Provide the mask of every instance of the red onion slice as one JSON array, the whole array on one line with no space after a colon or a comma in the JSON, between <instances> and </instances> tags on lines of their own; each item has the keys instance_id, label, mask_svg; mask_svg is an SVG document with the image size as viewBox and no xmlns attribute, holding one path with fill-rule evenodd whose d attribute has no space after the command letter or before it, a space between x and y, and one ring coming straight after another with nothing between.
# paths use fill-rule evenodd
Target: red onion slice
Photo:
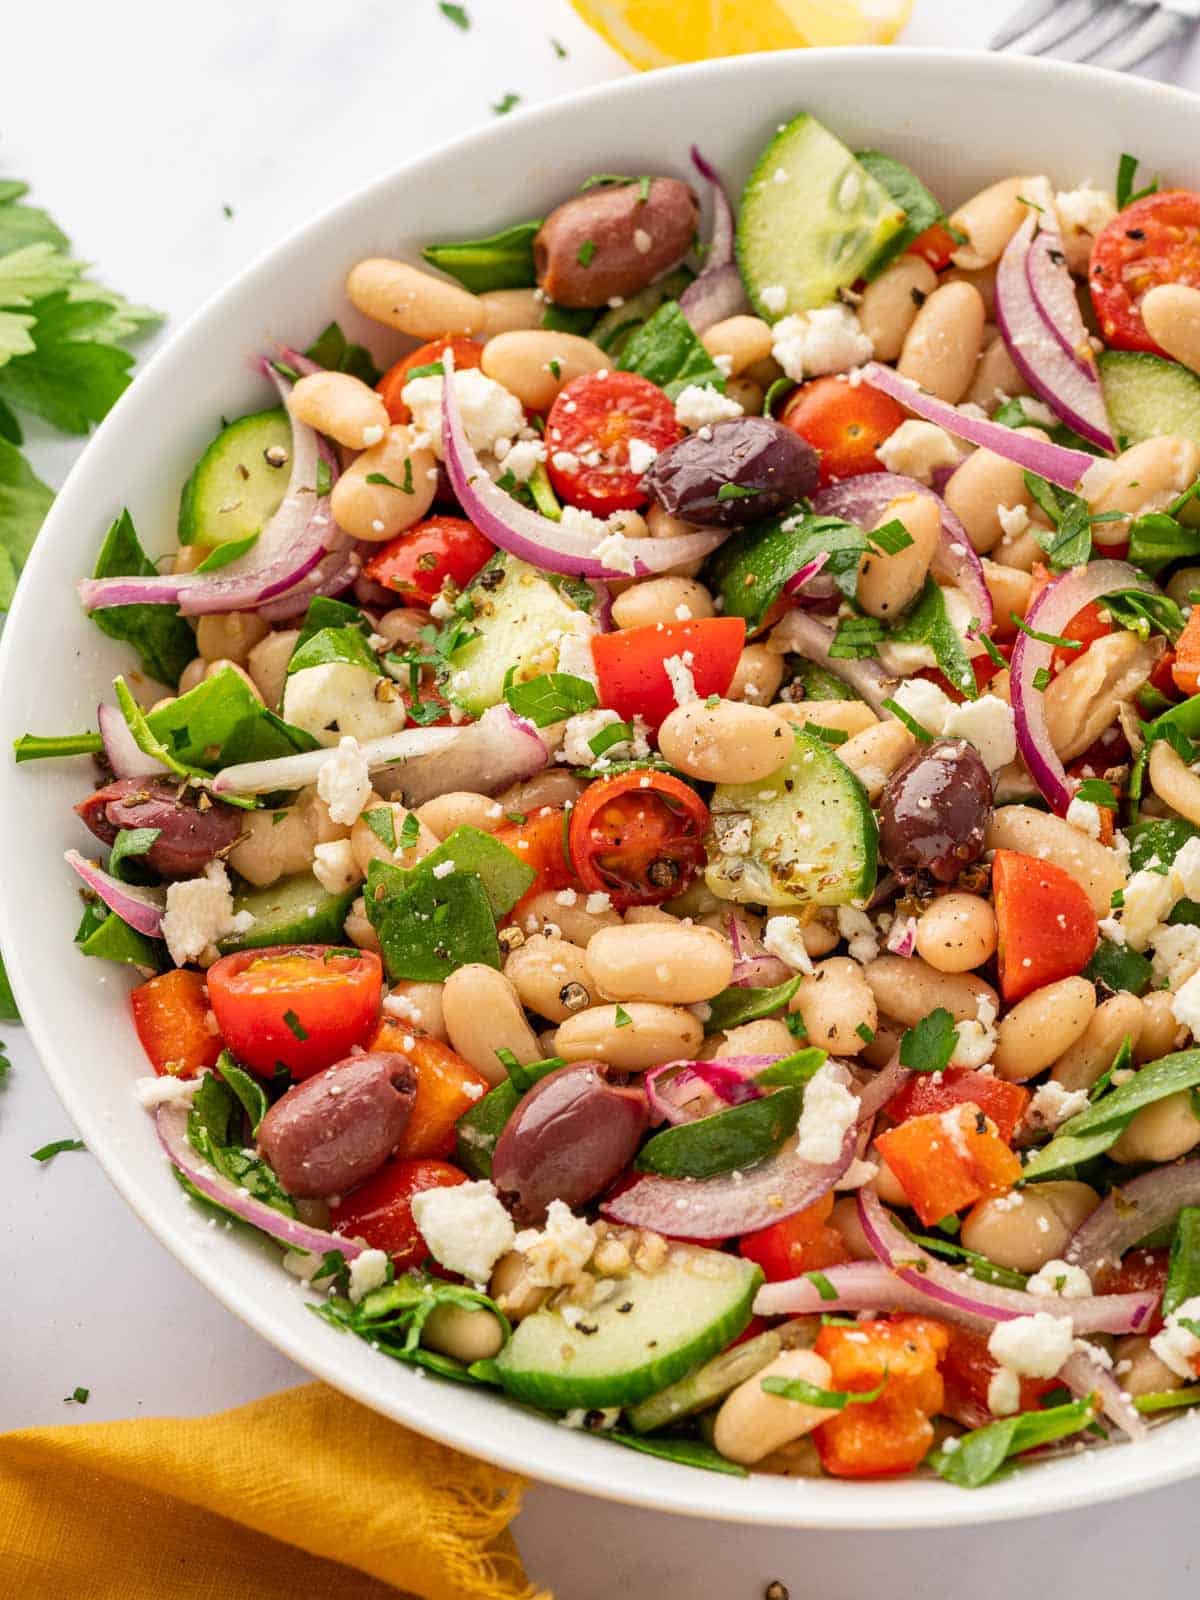
<instances>
[{"instance_id":1,"label":"red onion slice","mask_svg":"<svg viewBox=\"0 0 1200 1600\"><path fill-rule=\"evenodd\" d=\"M454 493L465 515L497 546L545 571L599 579L618 579L664 571L672 566L704 558L725 539L727 530L630 541L635 570L633 574L612 566L596 555L597 536L553 521L516 501L493 481L467 439L453 379L454 367L452 351L445 351L444 361L442 440L445 464Z\"/></svg>"},{"instance_id":2,"label":"red onion slice","mask_svg":"<svg viewBox=\"0 0 1200 1600\"><path fill-rule=\"evenodd\" d=\"M783 593L792 596L805 592L810 596L816 598L827 598L837 589L831 578L820 586L812 582L821 572L828 560L828 552L824 552L800 566L784 584Z\"/></svg>"},{"instance_id":3,"label":"red onion slice","mask_svg":"<svg viewBox=\"0 0 1200 1600\"><path fill-rule=\"evenodd\" d=\"M1013 429L990 421L965 416L953 406L936 398L893 370L876 362L870 362L861 369L862 380L886 393L915 414L942 427L952 434L1018 463L1053 483L1072 491L1096 461L1095 456L1030 437L1028 430Z\"/></svg>"},{"instance_id":4,"label":"red onion slice","mask_svg":"<svg viewBox=\"0 0 1200 1600\"><path fill-rule=\"evenodd\" d=\"M860 1125L869 1118L873 1117L886 1106L912 1076L911 1070L901 1064L898 1057L880 1070L864 1085L859 1088L860 1109L858 1120Z\"/></svg>"},{"instance_id":5,"label":"red onion slice","mask_svg":"<svg viewBox=\"0 0 1200 1600\"><path fill-rule=\"evenodd\" d=\"M1158 1297L1150 1292L1049 1299L977 1280L939 1260L902 1235L874 1191L863 1187L857 1191L858 1215L869 1245L879 1260L911 1288L916 1289L939 1308L936 1314L980 1330L999 1322L1047 1311L1053 1304L1054 1314L1069 1317L1077 1334L1136 1332L1150 1316Z\"/></svg>"},{"instance_id":6,"label":"red onion slice","mask_svg":"<svg viewBox=\"0 0 1200 1600\"><path fill-rule=\"evenodd\" d=\"M1057 234L1044 233L1034 239L1039 217L1031 211L1004 251L996 275L994 315L1015 366L1034 393L1041 397L1065 423L1086 439L1107 451L1115 448L1096 366ZM1080 352L1086 352L1091 363L1084 363Z\"/></svg>"},{"instance_id":7,"label":"red onion slice","mask_svg":"<svg viewBox=\"0 0 1200 1600\"><path fill-rule=\"evenodd\" d=\"M759 941L745 935L744 930L735 916L727 916L727 929L734 957L731 987L772 987L787 981L793 974L791 969L779 958L769 954Z\"/></svg>"},{"instance_id":8,"label":"red onion slice","mask_svg":"<svg viewBox=\"0 0 1200 1600\"><path fill-rule=\"evenodd\" d=\"M86 609L142 603L177 603L185 615L198 615L252 609L298 584L332 549L344 547L346 538L333 521L328 495L316 495L317 463L324 459L333 481L337 475L337 461L312 428L292 418L292 470L285 498L251 550L214 574L187 573L154 577L119 577L83 580L76 586ZM292 385L264 358L260 369L272 380L285 404Z\"/></svg>"},{"instance_id":9,"label":"red onion slice","mask_svg":"<svg viewBox=\"0 0 1200 1600\"><path fill-rule=\"evenodd\" d=\"M138 932L150 938L161 938L161 924L166 902L165 889L126 884L74 849L65 851L64 858L89 888L95 892L107 907Z\"/></svg>"},{"instance_id":10,"label":"red onion slice","mask_svg":"<svg viewBox=\"0 0 1200 1600\"><path fill-rule=\"evenodd\" d=\"M718 173L693 144L690 153L692 162L709 187L713 212L713 223L703 272L680 294L679 306L695 332L701 334L714 324L745 309L746 297L740 274L734 260L734 216L722 182Z\"/></svg>"},{"instance_id":11,"label":"red onion slice","mask_svg":"<svg viewBox=\"0 0 1200 1600\"><path fill-rule=\"evenodd\" d=\"M361 559L358 545L351 545L330 551L309 573L305 578L282 595L257 607L260 616L267 622L284 621L303 614L312 600L319 596L340 596L354 582L359 572Z\"/></svg>"},{"instance_id":12,"label":"red onion slice","mask_svg":"<svg viewBox=\"0 0 1200 1600\"><path fill-rule=\"evenodd\" d=\"M899 680L887 675L876 659L856 660L830 657L829 650L835 631L803 610L795 609L787 613L771 632L770 648L780 653L795 652L817 663L847 683L881 716L890 715L882 703L894 694Z\"/></svg>"},{"instance_id":13,"label":"red onion slice","mask_svg":"<svg viewBox=\"0 0 1200 1600\"><path fill-rule=\"evenodd\" d=\"M174 1166L205 1196L240 1218L284 1244L320 1256L332 1251L340 1251L347 1263L357 1258L367 1247L342 1236L307 1225L295 1218L291 1218L258 1200L214 1170L193 1148L187 1138L187 1112L176 1106L161 1105L156 1112L156 1128L161 1145Z\"/></svg>"},{"instance_id":14,"label":"red onion slice","mask_svg":"<svg viewBox=\"0 0 1200 1600\"><path fill-rule=\"evenodd\" d=\"M1064 816L1076 788L1051 742L1046 721L1042 691L1033 686L1039 670L1049 670L1055 647L1020 631L1013 649L1010 666L1010 691L1018 749L1039 790L1056 813ZM1085 605L1117 590L1133 589L1150 593L1157 592L1154 585L1126 562L1098 560L1066 572L1049 583L1035 601L1024 620L1028 629L1061 637L1066 626Z\"/></svg>"},{"instance_id":15,"label":"red onion slice","mask_svg":"<svg viewBox=\"0 0 1200 1600\"><path fill-rule=\"evenodd\" d=\"M905 917L897 916L887 936L885 947L889 952L907 959L912 958L915 952L916 918L912 915Z\"/></svg>"},{"instance_id":16,"label":"red onion slice","mask_svg":"<svg viewBox=\"0 0 1200 1600\"><path fill-rule=\"evenodd\" d=\"M167 770L162 763L142 750L137 744L122 713L116 706L103 703L97 709L97 720L106 758L116 778L138 777L161 773Z\"/></svg>"},{"instance_id":17,"label":"red onion slice","mask_svg":"<svg viewBox=\"0 0 1200 1600\"><path fill-rule=\"evenodd\" d=\"M654 1119L677 1125L695 1120L711 1113L711 1102L704 1097L706 1089L726 1106L733 1106L762 1097L764 1091L753 1081L753 1074L781 1058L773 1056L753 1056L710 1061L685 1060L668 1063L651 1071L643 1081Z\"/></svg>"},{"instance_id":18,"label":"red onion slice","mask_svg":"<svg viewBox=\"0 0 1200 1600\"><path fill-rule=\"evenodd\" d=\"M840 517L866 530L874 526L890 502L903 495L918 494L927 496L937 501L941 517L940 545L933 563L934 575L963 590L984 632L990 629L993 619L993 606L981 562L960 520L931 488L910 477L888 473L870 473L839 480L818 494L813 501L813 513Z\"/></svg>"},{"instance_id":19,"label":"red onion slice","mask_svg":"<svg viewBox=\"0 0 1200 1600\"><path fill-rule=\"evenodd\" d=\"M1062 1383L1079 1399L1095 1394L1098 1398L1100 1410L1134 1441L1144 1440L1148 1433L1147 1425L1118 1381L1102 1361L1084 1348L1076 1348L1057 1374Z\"/></svg>"},{"instance_id":20,"label":"red onion slice","mask_svg":"<svg viewBox=\"0 0 1200 1600\"><path fill-rule=\"evenodd\" d=\"M817 1285L807 1276L767 1283L757 1293L753 1306L754 1314L762 1316L791 1316L866 1310L915 1312L928 1315L931 1309L928 1298L918 1289L905 1282L880 1261L859 1261L848 1264L821 1268L821 1276L835 1292L834 1297L823 1296Z\"/></svg>"},{"instance_id":21,"label":"red onion slice","mask_svg":"<svg viewBox=\"0 0 1200 1600\"><path fill-rule=\"evenodd\" d=\"M1200 1205L1200 1157L1169 1166L1158 1167L1116 1187L1079 1227L1068 1244L1064 1259L1092 1274L1105 1265L1115 1267L1124 1253L1140 1240L1174 1219L1183 1207Z\"/></svg>"}]
</instances>

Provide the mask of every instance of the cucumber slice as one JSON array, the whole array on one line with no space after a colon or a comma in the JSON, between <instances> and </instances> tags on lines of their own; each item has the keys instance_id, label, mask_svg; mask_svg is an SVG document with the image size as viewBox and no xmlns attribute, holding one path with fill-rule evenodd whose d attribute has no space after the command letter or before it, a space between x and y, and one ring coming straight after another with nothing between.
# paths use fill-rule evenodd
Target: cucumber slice
<instances>
[{"instance_id":1,"label":"cucumber slice","mask_svg":"<svg viewBox=\"0 0 1200 1600\"><path fill-rule=\"evenodd\" d=\"M588 585L566 577L552 580L521 560L501 552L483 568L466 589L475 609L470 638L449 656L438 686L444 696L475 716L503 699L506 680L522 683L557 667L559 637L574 632L574 620L583 607L572 597L595 599Z\"/></svg>"},{"instance_id":2,"label":"cucumber slice","mask_svg":"<svg viewBox=\"0 0 1200 1600\"><path fill-rule=\"evenodd\" d=\"M716 786L711 802L712 832L706 881L712 892L728 900L772 906L837 905L868 899L875 885L878 829L867 795L860 782L822 739L796 728L793 757L774 776L760 782Z\"/></svg>"},{"instance_id":3,"label":"cucumber slice","mask_svg":"<svg viewBox=\"0 0 1200 1600\"><path fill-rule=\"evenodd\" d=\"M1098 358L1104 398L1115 435L1132 445L1163 434L1183 436L1200 446L1200 377L1181 365L1147 352L1104 351Z\"/></svg>"},{"instance_id":4,"label":"cucumber slice","mask_svg":"<svg viewBox=\"0 0 1200 1600\"><path fill-rule=\"evenodd\" d=\"M728 1349L675 1384L641 1402L630 1411L627 1420L635 1433L642 1434L677 1422L709 1407L775 1359L783 1349L783 1341L775 1330L767 1330L753 1338Z\"/></svg>"},{"instance_id":5,"label":"cucumber slice","mask_svg":"<svg viewBox=\"0 0 1200 1600\"><path fill-rule=\"evenodd\" d=\"M803 1098L802 1087L791 1086L689 1123L668 1127L645 1143L634 1163L636 1169L674 1178L703 1179L743 1169L774 1155L797 1127Z\"/></svg>"},{"instance_id":6,"label":"cucumber slice","mask_svg":"<svg viewBox=\"0 0 1200 1600\"><path fill-rule=\"evenodd\" d=\"M274 514L285 495L291 474L292 433L286 410L281 407L243 417L223 428L196 464L182 491L177 533L180 544L216 545L247 539L261 530Z\"/></svg>"},{"instance_id":7,"label":"cucumber slice","mask_svg":"<svg viewBox=\"0 0 1200 1600\"><path fill-rule=\"evenodd\" d=\"M220 941L218 947L222 953L296 943L324 944L340 942L345 920L359 891L357 886L335 895L327 891L311 873L301 873L264 888L251 890L235 896L235 911L249 911L255 921L244 933L231 935Z\"/></svg>"},{"instance_id":8,"label":"cucumber slice","mask_svg":"<svg viewBox=\"0 0 1200 1600\"><path fill-rule=\"evenodd\" d=\"M743 194L736 236L737 260L754 310L767 320L830 303L840 289L852 285L905 224L905 212L842 144L810 114L802 113L775 135L761 155ZM784 304L764 302L764 291L777 287L787 292Z\"/></svg>"},{"instance_id":9,"label":"cucumber slice","mask_svg":"<svg viewBox=\"0 0 1200 1600\"><path fill-rule=\"evenodd\" d=\"M861 698L846 682L818 664L799 658L797 662L793 681L803 687L805 700L816 700L853 701Z\"/></svg>"},{"instance_id":10,"label":"cucumber slice","mask_svg":"<svg viewBox=\"0 0 1200 1600\"><path fill-rule=\"evenodd\" d=\"M762 1274L753 1262L696 1246L674 1244L662 1269L650 1276L638 1272L620 1280L618 1290L603 1306L573 1311L569 1323L558 1309L545 1308L520 1322L510 1342L493 1363L481 1363L473 1370L495 1380L517 1399L552 1411L632 1405L673 1383L723 1349L745 1328Z\"/></svg>"}]
</instances>

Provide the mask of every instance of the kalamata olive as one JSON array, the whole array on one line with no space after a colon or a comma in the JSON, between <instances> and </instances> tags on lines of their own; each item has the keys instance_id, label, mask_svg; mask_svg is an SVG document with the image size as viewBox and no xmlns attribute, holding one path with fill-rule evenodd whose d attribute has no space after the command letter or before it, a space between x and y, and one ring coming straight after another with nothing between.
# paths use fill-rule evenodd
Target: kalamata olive
<instances>
[{"instance_id":1,"label":"kalamata olive","mask_svg":"<svg viewBox=\"0 0 1200 1600\"><path fill-rule=\"evenodd\" d=\"M894 773L881 798L879 814L881 855L901 880L909 884L925 872L941 883L953 882L963 868L980 857L992 811L993 788L989 774L975 747L963 740L943 738L922 746Z\"/></svg>"},{"instance_id":2,"label":"kalamata olive","mask_svg":"<svg viewBox=\"0 0 1200 1600\"><path fill-rule=\"evenodd\" d=\"M819 471L817 454L809 443L772 418L746 416L727 420L690 435L661 451L642 479L643 488L667 513L703 526L730 527L757 521L785 510L816 489Z\"/></svg>"},{"instance_id":3,"label":"kalamata olive","mask_svg":"<svg viewBox=\"0 0 1200 1600\"><path fill-rule=\"evenodd\" d=\"M408 1123L416 1096L417 1072L406 1056L391 1051L348 1056L287 1091L264 1116L258 1131L258 1146L288 1192L298 1197L322 1197L346 1192L380 1168L399 1141Z\"/></svg>"},{"instance_id":4,"label":"kalamata olive","mask_svg":"<svg viewBox=\"0 0 1200 1600\"><path fill-rule=\"evenodd\" d=\"M622 1078L603 1062L577 1062L550 1073L522 1097L501 1134L493 1154L492 1180L519 1222L532 1225L544 1220L550 1201L557 1198L574 1208L594 1198L629 1165L648 1122L646 1098L640 1088L625 1086Z\"/></svg>"},{"instance_id":5,"label":"kalamata olive","mask_svg":"<svg viewBox=\"0 0 1200 1600\"><path fill-rule=\"evenodd\" d=\"M700 217L698 200L688 185L677 179L662 177L590 189L554 209L542 224L532 244L538 284L551 300L568 308L605 307L613 297L628 297L639 292L688 253L695 237Z\"/></svg>"},{"instance_id":6,"label":"kalamata olive","mask_svg":"<svg viewBox=\"0 0 1200 1600\"><path fill-rule=\"evenodd\" d=\"M74 809L94 835L107 844L112 844L121 830L158 829L159 836L140 860L165 877L187 876L199 872L209 860L233 844L243 828L240 811L206 795L193 798L191 790L180 793L180 783L144 777L119 778L90 795Z\"/></svg>"}]
</instances>

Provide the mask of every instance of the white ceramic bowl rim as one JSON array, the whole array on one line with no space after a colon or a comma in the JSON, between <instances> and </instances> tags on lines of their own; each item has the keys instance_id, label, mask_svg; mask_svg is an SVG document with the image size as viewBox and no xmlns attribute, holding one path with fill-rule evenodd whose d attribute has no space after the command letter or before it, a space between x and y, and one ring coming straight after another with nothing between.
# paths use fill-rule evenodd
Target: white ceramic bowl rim
<instances>
[{"instance_id":1,"label":"white ceramic bowl rim","mask_svg":"<svg viewBox=\"0 0 1200 1600\"><path fill-rule=\"evenodd\" d=\"M744 124L734 163L743 167L763 138L763 116L726 108L763 107L768 116L808 105L853 143L858 135L921 166L947 142L956 145L942 190L961 199L973 184L1004 173L1006 119L1034 119L1054 170L1065 136L1063 117L1085 122L1102 157L1070 180L1109 182L1110 152L1130 148L1180 182L1200 183L1187 152L1200 146L1200 101L1182 91L1055 62L954 51L845 49L735 58L616 81L471 133L368 186L327 211L250 266L190 318L146 367L88 446L59 495L22 581L0 648L0 720L7 735L89 725L96 699L130 655L85 631L71 588L92 560L108 516L128 500L142 528L171 526L170 508L187 454L174 437L161 483L143 451L160 429L201 445L212 417L259 392L237 353L274 330L295 335L323 300L303 275L310 258L324 288L361 254L397 251L393 203L420 195L409 242L436 236L446 215L466 235L534 209L519 184L552 198L569 190L562 153L578 151L580 172L608 167L612 146L636 156L666 148L680 171L693 137L721 167L729 120ZM115 1186L162 1243L230 1309L290 1357L357 1400L446 1443L560 1486L669 1511L745 1522L831 1528L935 1527L1047 1513L1147 1490L1200 1471L1200 1430L1184 1421L1145 1445L1053 1461L973 1495L932 1479L871 1482L733 1479L678 1467L542 1421L486 1392L427 1381L308 1315L274 1253L197 1224L161 1161L150 1120L135 1106L126 1086L144 1070L123 1002L126 979L65 952L79 907L55 852L78 840L68 808L84 784L77 763L50 763L10 773L0 788L0 826L9 845L0 861L0 942L26 1025L62 1102ZM930 122L939 96L994 127L976 151L970 128ZM76 666L51 679L43 671L47 642ZM328 307L352 336L369 331L330 294ZM442 190L451 167L461 203L449 214ZM94 1027L107 1007L112 1029ZM190 413L185 427L166 414Z\"/></svg>"}]
</instances>

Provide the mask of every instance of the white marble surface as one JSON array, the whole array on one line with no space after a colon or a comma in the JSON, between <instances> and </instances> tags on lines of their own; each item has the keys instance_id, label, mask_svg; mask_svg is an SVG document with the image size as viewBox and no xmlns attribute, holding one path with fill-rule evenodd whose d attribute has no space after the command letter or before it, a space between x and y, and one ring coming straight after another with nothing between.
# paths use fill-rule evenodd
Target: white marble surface
<instances>
[{"instance_id":1,"label":"white marble surface","mask_svg":"<svg viewBox=\"0 0 1200 1600\"><path fill-rule=\"evenodd\" d=\"M492 104L511 91L530 104L626 71L561 0L465 0L474 25L463 34L440 15L435 0L214 1L184 10L146 0L7 7L0 56L0 175L23 177L109 282L180 319L278 238L352 188L453 133L489 120ZM87 1154L65 1154L43 1168L28 1160L31 1149L72 1132L20 1029L0 1029L13 1064L0 1098L0 1269L6 1310L0 1347L0 1428L219 1409L305 1378L205 1294L128 1212ZM1135 1573L1162 1600L1180 1600L1195 1588L1194 1488L1187 1485L1092 1512L940 1535L820 1535L736 1528L637 1511L536 1486L516 1529L531 1573L565 1600L600 1600L600 1596L757 1600L769 1578L783 1579L793 1594L852 1600L876 1591L939 1596L960 1585L980 1600L1036 1589L1074 1600L1125 1597ZM920 0L905 41L914 44L978 45L1010 5L968 0ZM80 447L32 431L31 456L47 480L60 483ZM1200 46L1153 64L1158 74L1200 88ZM79 1384L92 1390L86 1409L62 1401Z\"/></svg>"}]
</instances>

